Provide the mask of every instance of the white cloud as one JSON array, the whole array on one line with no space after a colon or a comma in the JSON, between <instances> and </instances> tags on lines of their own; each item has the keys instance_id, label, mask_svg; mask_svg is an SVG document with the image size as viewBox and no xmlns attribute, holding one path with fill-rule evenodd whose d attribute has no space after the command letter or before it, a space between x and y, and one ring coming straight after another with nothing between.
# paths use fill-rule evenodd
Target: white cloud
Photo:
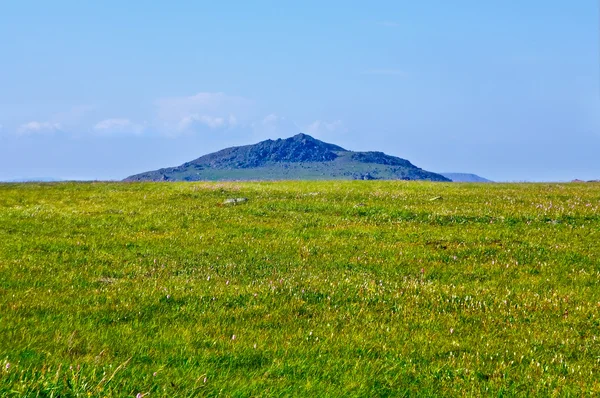
<instances>
[{"instance_id":1,"label":"white cloud","mask_svg":"<svg viewBox=\"0 0 600 398\"><path fill-rule=\"evenodd\" d=\"M262 123L264 125L271 125L276 123L282 119L286 119L280 117L275 114L270 114L263 118Z\"/></svg>"},{"instance_id":2,"label":"white cloud","mask_svg":"<svg viewBox=\"0 0 600 398\"><path fill-rule=\"evenodd\" d=\"M312 123L305 129L308 134L321 135L337 132L345 132L346 128L341 120L337 120L330 122L323 121L317 120Z\"/></svg>"},{"instance_id":3,"label":"white cloud","mask_svg":"<svg viewBox=\"0 0 600 398\"><path fill-rule=\"evenodd\" d=\"M243 97L227 95L223 93L202 92L192 96L164 98L157 101L158 113L158 118L161 129L170 134L187 131L192 131L207 127L212 130L230 128L240 125L250 125L254 111L254 102Z\"/></svg>"},{"instance_id":4,"label":"white cloud","mask_svg":"<svg viewBox=\"0 0 600 398\"><path fill-rule=\"evenodd\" d=\"M294 135L301 132L301 130L295 122L285 117L273 113L264 117L261 121L253 123L252 125L255 135L262 138L282 138Z\"/></svg>"},{"instance_id":5,"label":"white cloud","mask_svg":"<svg viewBox=\"0 0 600 398\"><path fill-rule=\"evenodd\" d=\"M234 115L230 115L227 117L215 117L208 115L202 115L195 114L186 116L179 121L177 128L182 131L186 130L193 129L195 125L201 125L209 127L211 129L216 129L220 128L233 127L237 125L237 120Z\"/></svg>"},{"instance_id":6,"label":"white cloud","mask_svg":"<svg viewBox=\"0 0 600 398\"><path fill-rule=\"evenodd\" d=\"M164 98L156 101L157 111L157 128L164 134L174 136L182 134L197 133L214 134L218 132L226 132L229 137L242 137L249 140L286 137L299 133L303 130L290 118L274 113L262 113L254 101L245 97L229 95L221 92L201 92L191 96ZM334 122L321 126L325 129L335 129L339 127Z\"/></svg>"},{"instance_id":7,"label":"white cloud","mask_svg":"<svg viewBox=\"0 0 600 398\"><path fill-rule=\"evenodd\" d=\"M20 125L17 133L25 135L29 134L37 134L52 133L61 130L61 126L59 123L51 122L44 122L33 121Z\"/></svg>"},{"instance_id":8,"label":"white cloud","mask_svg":"<svg viewBox=\"0 0 600 398\"><path fill-rule=\"evenodd\" d=\"M93 127L95 131L103 133L120 133L137 134L141 134L144 130L144 126L140 124L135 123L128 119L122 118L113 118L111 119L106 119L99 122Z\"/></svg>"},{"instance_id":9,"label":"white cloud","mask_svg":"<svg viewBox=\"0 0 600 398\"><path fill-rule=\"evenodd\" d=\"M382 68L380 69L370 69L363 72L362 74L367 75L372 75L393 76L407 76L406 72L400 69L388 68L390 69Z\"/></svg>"},{"instance_id":10,"label":"white cloud","mask_svg":"<svg viewBox=\"0 0 600 398\"><path fill-rule=\"evenodd\" d=\"M22 135L49 134L58 132L76 135L78 131L89 130L90 122L88 115L95 107L84 105L78 106L74 106L64 111L53 113L49 115L43 116L44 121L33 120L14 127L11 124L10 131L18 135ZM29 116L33 118L38 116Z\"/></svg>"}]
</instances>

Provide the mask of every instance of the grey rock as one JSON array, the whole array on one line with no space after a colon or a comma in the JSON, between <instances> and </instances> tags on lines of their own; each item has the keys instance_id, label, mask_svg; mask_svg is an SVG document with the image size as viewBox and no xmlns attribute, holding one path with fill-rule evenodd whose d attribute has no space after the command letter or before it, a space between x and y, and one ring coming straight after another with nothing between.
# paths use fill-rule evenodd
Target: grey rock
<instances>
[{"instance_id":1,"label":"grey rock","mask_svg":"<svg viewBox=\"0 0 600 398\"><path fill-rule=\"evenodd\" d=\"M249 200L246 198L229 198L224 201L223 204L228 205L235 205L247 202Z\"/></svg>"}]
</instances>

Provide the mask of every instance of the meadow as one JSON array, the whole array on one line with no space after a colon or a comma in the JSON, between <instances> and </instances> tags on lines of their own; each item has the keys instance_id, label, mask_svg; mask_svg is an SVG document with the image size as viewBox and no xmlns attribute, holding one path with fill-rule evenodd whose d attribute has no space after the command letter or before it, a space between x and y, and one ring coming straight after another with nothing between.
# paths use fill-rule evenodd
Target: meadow
<instances>
[{"instance_id":1,"label":"meadow","mask_svg":"<svg viewBox=\"0 0 600 398\"><path fill-rule=\"evenodd\" d=\"M600 395L600 184L469 184L390 181L328 181L320 182L206 183L59 183L0 184L0 397L27 397L374 396L587 396ZM245 197L247 202L225 206L226 199Z\"/></svg>"}]
</instances>

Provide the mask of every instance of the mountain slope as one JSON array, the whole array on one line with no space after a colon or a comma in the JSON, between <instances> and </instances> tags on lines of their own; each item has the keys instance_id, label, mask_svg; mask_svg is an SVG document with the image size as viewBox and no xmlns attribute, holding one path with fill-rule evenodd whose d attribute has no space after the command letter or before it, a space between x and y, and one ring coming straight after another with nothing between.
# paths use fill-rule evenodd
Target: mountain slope
<instances>
[{"instance_id":1,"label":"mountain slope","mask_svg":"<svg viewBox=\"0 0 600 398\"><path fill-rule=\"evenodd\" d=\"M466 173L438 173L440 174L454 182L492 182L492 181L474 174Z\"/></svg>"},{"instance_id":2,"label":"mountain slope","mask_svg":"<svg viewBox=\"0 0 600 398\"><path fill-rule=\"evenodd\" d=\"M299 134L287 139L267 140L256 144L229 148L203 156L180 166L146 172L128 177L124 181L187 181L216 180L304 180L353 179L389 179L451 181L441 175L423 170L413 165L407 160L377 152L352 152L336 145L323 142L305 134Z\"/></svg>"},{"instance_id":3,"label":"mountain slope","mask_svg":"<svg viewBox=\"0 0 600 398\"><path fill-rule=\"evenodd\" d=\"M51 177L26 177L24 178L17 178L6 180L0 180L0 182L18 183L33 182L60 182L65 180Z\"/></svg>"}]
</instances>

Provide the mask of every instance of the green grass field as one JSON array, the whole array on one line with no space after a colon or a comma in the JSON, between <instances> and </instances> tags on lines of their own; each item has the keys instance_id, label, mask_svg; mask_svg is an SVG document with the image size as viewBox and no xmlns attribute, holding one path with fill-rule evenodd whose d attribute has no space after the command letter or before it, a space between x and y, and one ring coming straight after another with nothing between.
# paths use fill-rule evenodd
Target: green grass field
<instances>
[{"instance_id":1,"label":"green grass field","mask_svg":"<svg viewBox=\"0 0 600 398\"><path fill-rule=\"evenodd\" d=\"M96 183L0 184L0 396L16 397L333 396L590 396L600 394L600 184L469 184L355 181L349 182L205 183ZM233 206L222 205L227 198L248 197L248 202Z\"/></svg>"}]
</instances>

